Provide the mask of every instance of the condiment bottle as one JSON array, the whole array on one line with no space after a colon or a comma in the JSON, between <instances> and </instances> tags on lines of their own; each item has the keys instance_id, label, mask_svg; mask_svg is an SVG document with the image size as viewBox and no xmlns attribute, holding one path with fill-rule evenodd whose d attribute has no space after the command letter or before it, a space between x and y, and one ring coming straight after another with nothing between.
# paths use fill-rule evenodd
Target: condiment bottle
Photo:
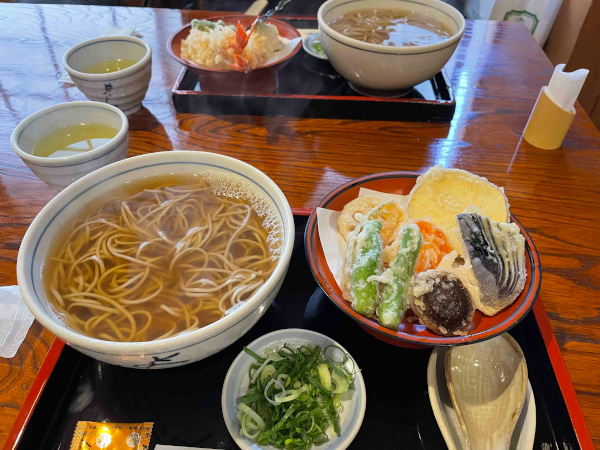
<instances>
[{"instance_id":1,"label":"condiment bottle","mask_svg":"<svg viewBox=\"0 0 600 450\"><path fill-rule=\"evenodd\" d=\"M574 104L590 71L586 69L580 69L573 72L562 72L566 64L559 64L555 69L548 85L542 88L523 133L523 138L533 146L543 149L556 149L561 146L575 115Z\"/></svg>"}]
</instances>

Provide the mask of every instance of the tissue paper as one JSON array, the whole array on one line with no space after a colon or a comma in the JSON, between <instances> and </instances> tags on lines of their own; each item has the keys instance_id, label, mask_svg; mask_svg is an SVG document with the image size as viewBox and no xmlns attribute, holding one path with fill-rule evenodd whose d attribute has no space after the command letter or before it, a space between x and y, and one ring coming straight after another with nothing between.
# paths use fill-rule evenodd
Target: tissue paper
<instances>
[{"instance_id":1,"label":"tissue paper","mask_svg":"<svg viewBox=\"0 0 600 450\"><path fill-rule=\"evenodd\" d=\"M0 288L0 357L7 358L11 358L15 355L26 335L34 319L24 302L21 296L18 286L4 286Z\"/></svg>"}]
</instances>

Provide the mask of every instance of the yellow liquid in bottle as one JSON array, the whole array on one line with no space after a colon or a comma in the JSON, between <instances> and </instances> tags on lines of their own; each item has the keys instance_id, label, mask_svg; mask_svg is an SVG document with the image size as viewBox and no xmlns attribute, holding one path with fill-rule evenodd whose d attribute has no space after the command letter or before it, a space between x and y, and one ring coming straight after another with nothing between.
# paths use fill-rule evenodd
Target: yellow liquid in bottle
<instances>
[{"instance_id":1,"label":"yellow liquid in bottle","mask_svg":"<svg viewBox=\"0 0 600 450\"><path fill-rule=\"evenodd\" d=\"M100 74L105 73L116 72L130 67L139 61L128 59L122 59L118 58L111 60L105 61L89 66L83 70L84 73L95 74Z\"/></svg>"},{"instance_id":2,"label":"yellow liquid in bottle","mask_svg":"<svg viewBox=\"0 0 600 450\"><path fill-rule=\"evenodd\" d=\"M32 154L39 157L46 157L53 158L78 155L101 146L108 142L117 135L119 130L109 125L97 123L81 123L62 127L46 135L35 144Z\"/></svg>"}]
</instances>

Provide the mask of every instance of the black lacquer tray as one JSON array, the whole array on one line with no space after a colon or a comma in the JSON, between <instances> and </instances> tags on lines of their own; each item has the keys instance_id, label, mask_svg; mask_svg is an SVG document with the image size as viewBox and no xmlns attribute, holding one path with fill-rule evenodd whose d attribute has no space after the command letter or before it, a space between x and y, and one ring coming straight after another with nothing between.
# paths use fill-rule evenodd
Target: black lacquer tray
<instances>
[{"instance_id":1,"label":"black lacquer tray","mask_svg":"<svg viewBox=\"0 0 600 450\"><path fill-rule=\"evenodd\" d=\"M234 95L216 91L204 91L198 81L198 77L184 68L181 72L172 90L172 96L175 108L178 112L187 113L237 115L286 116L297 117L332 118L370 120L448 122L452 119L455 108L454 93L443 70L431 79L416 86L404 96L395 98L382 98L365 96L355 91L344 78L335 71L328 61L318 59L301 50L278 73L278 86L275 93ZM276 16L281 20L285 20L299 29L317 29L316 19L299 18Z\"/></svg>"},{"instance_id":2,"label":"black lacquer tray","mask_svg":"<svg viewBox=\"0 0 600 450\"><path fill-rule=\"evenodd\" d=\"M303 246L303 233L308 217L296 216L297 235L290 268L279 294L262 319L244 336L220 353L192 365L162 370L145 370L127 369L96 361L65 346L27 425L22 432L19 448L53 450L69 448L76 422L80 420L120 422L154 421L151 449L157 444L226 449L237 448L226 428L221 411L221 390L226 371L243 346L272 330L295 327L306 328L328 335L342 344L355 358L362 369L367 391L367 410L362 427L350 449L442 449L445 444L434 417L428 397L426 371L431 349L405 349L386 344L371 336L341 311L318 289L307 264ZM526 357L537 409L537 424L534 449L577 449L579 444L535 314L531 313L509 332L520 344Z\"/></svg>"}]
</instances>

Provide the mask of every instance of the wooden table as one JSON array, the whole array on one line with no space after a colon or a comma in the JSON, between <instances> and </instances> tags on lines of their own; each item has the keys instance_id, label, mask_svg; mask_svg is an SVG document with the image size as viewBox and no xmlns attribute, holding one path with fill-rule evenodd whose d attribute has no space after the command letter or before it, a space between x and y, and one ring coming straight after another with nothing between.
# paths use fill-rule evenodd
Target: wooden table
<instances>
[{"instance_id":1,"label":"wooden table","mask_svg":"<svg viewBox=\"0 0 600 450\"><path fill-rule=\"evenodd\" d=\"M521 24L477 21L469 23L460 45L447 67L456 97L455 119L448 124L386 122L175 114L169 92L181 67L167 55L165 43L172 32L203 12L134 8L0 4L0 232L0 285L16 284L15 264L20 243L29 223L54 194L11 151L9 140L13 128L27 116L40 109L61 102L85 99L75 87L62 88L57 81L63 72L62 55L71 46L83 40L99 36L108 26L134 26L153 49L153 77L142 111L130 117L130 155L175 149L190 149L211 151L239 158L266 172L284 191L293 207L313 208L322 196L343 182L368 173L392 170L421 170L437 164L471 170L506 188L512 211L530 232L541 255L544 274L540 298L548 313L594 444L600 448L600 134L579 106L573 126L561 150L541 151L521 140L521 133L540 89L551 78L551 63ZM35 322L15 358L0 361L0 445L5 440L54 337Z\"/></svg>"}]
</instances>

